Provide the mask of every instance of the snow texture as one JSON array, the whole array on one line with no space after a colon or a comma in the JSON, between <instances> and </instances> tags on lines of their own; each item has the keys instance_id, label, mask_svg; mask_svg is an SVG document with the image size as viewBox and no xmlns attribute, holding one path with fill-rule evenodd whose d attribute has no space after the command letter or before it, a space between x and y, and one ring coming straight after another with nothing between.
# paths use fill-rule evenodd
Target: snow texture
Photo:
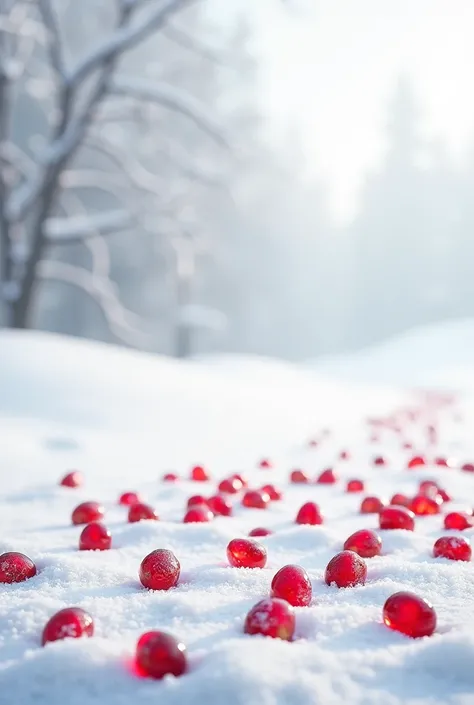
<instances>
[{"instance_id":1,"label":"snow texture","mask_svg":"<svg viewBox=\"0 0 474 705\"><path fill-rule=\"evenodd\" d=\"M264 359L225 357L184 363L37 333L0 333L0 431L2 435L2 460L0 553L12 550L24 552L38 565L38 575L19 585L0 585L0 705L197 705L471 705L474 701L474 564L432 558L432 545L444 532L442 515L416 518L416 532L382 531L383 555L368 560L367 584L346 590L324 585L324 568L354 530L377 527L377 516L358 514L361 495L344 493L345 480L356 477L366 480L366 493L388 498L396 491L414 495L421 479L435 479L454 497L448 508L472 507L474 473L434 465L410 471L405 468L412 451L402 449L401 440L412 440L417 451L457 458L457 464L474 459L474 398L470 390L474 361L473 346L460 352L466 383L451 405L438 407L438 400L397 386L367 382L367 360L348 359L344 382L336 381L340 362L302 367ZM268 596L272 575L288 562L303 565L314 584L312 605L296 609L296 639L291 643L242 634L245 615L254 604ZM428 361L433 383L448 379L450 365L458 389L461 380L456 360L456 340L473 338L474 325L465 323L453 328L418 333L385 349L383 359L391 358L396 376L413 386L418 358ZM234 516L202 525L182 524L186 499L193 493L214 494L217 480L237 471L245 472L254 488L272 481L284 490L284 499L265 510L244 509L234 497ZM189 670L183 677L155 681L137 677L132 666L137 637L149 629L163 629L180 638L188 647ZM434 636L414 641L390 630L382 624L382 606L389 595L406 588L432 601L439 618ZM103 552L78 552L79 527L70 526L71 509L84 500L100 500L106 506L106 522L113 535L113 549ZM183 567L178 587L165 593L144 590L137 579L141 559L155 548L171 548ZM41 632L50 615L67 606L81 606L95 617L95 636L90 639L68 639L41 647ZM271 527L275 533L259 540L267 547L268 563L264 570L229 568L226 559L226 544L257 526ZM134 489L158 509L161 521L127 524L125 508L116 504L120 492ZM369 442L372 430L367 418L382 417L408 407L420 410L416 423L401 415L402 432L379 430L379 442ZM289 471L299 466L313 478L331 464L340 479L336 485L288 485ZM162 474L172 469L185 479L192 464L204 464L212 475L212 483L161 483ZM299 507L308 500L318 502L325 520L322 526L298 526L293 521ZM58 486L59 477L74 467L84 471L85 486L76 490ZM426 425L434 423L439 432L436 446L427 446ZM374 379L383 367L378 350L372 354ZM371 460L383 453L389 465L374 467ZM272 459L273 469L256 467L263 456ZM350 460L340 460L339 452L349 450ZM307 443L312 436L321 440L315 448ZM461 533L472 539L473 529Z\"/></svg>"}]
</instances>

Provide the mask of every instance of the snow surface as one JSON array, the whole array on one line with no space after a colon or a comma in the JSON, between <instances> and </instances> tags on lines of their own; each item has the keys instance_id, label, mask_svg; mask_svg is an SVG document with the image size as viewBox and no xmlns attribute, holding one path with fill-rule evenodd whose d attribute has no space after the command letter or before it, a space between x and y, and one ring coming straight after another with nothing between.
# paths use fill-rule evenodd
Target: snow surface
<instances>
[{"instance_id":1,"label":"snow surface","mask_svg":"<svg viewBox=\"0 0 474 705\"><path fill-rule=\"evenodd\" d=\"M271 360L227 357L184 363L38 333L0 333L0 433L3 441L0 507L0 552L17 549L37 562L39 575L20 585L0 585L0 703L11 705L152 705L298 705L302 703L329 705L471 705L474 701L474 577L472 564L431 558L433 541L444 533L442 516L417 518L416 532L382 531L383 555L369 560L367 585L341 590L323 584L324 567L354 529L377 526L376 517L358 514L361 495L344 493L344 481L354 476L366 480L367 492L389 498L395 491L414 494L420 479L436 478L453 497L448 509L473 505L474 474L433 466L414 471L404 469L411 452L401 448L401 438L414 441L417 450L467 461L474 459L473 345L459 349L459 341L474 340L474 324L465 323L420 333L350 361L300 367ZM264 511L243 509L236 499L233 518L218 518L208 525L182 524L185 502L192 493L214 494L216 482L163 484L160 477L170 469L185 477L196 463L207 466L215 479L243 470L255 488L272 481L284 489L284 500ZM288 562L305 566L313 582L314 599L310 607L297 609L297 639L291 643L243 635L245 613L267 594L274 572ZM131 664L137 636L149 629L163 629L180 637L188 647L190 668L185 676L160 682L136 678ZM438 615L438 628L434 636L415 641L387 629L380 618L384 599L399 589L410 589L432 601ZM70 512L81 500L102 500L114 548L106 552L78 552L79 527L70 526ZM79 605L94 615L97 634L91 639L68 640L40 647L43 624L57 609ZM166 593L144 591L137 578L139 563L149 551L160 547L173 549L182 565L179 587ZM273 527L275 534L262 539L270 558L264 570L234 569L226 564L226 544L257 526ZM432 386L445 386L450 374L456 390L455 404L438 409L435 403L408 389L427 383L417 377L415 361L425 359ZM126 509L116 504L120 492L135 489L157 508L162 521L127 524ZM417 425L402 419L403 434L382 430L379 443L369 443L371 429L367 418L382 417L408 406L421 409ZM332 464L341 479L334 487L288 485L289 471L299 466L313 477ZM293 522L298 508L309 499L319 503L326 522L321 527L298 526ZM73 490L57 486L66 470L78 467L85 473L86 486ZM440 431L437 447L427 447L426 426L434 421ZM388 468L373 468L371 458L381 453L389 459ZM332 432L313 449L307 439L320 436L326 427ZM274 469L257 469L257 460L270 456ZM352 454L347 462L337 458L344 448ZM397 386L390 386L388 357ZM370 359L376 384L369 383Z\"/></svg>"}]
</instances>

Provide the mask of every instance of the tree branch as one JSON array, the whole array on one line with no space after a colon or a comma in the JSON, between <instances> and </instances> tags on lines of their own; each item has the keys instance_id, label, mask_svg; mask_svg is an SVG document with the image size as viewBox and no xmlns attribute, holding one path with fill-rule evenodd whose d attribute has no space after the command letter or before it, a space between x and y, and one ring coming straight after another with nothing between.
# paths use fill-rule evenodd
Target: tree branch
<instances>
[{"instance_id":1,"label":"tree branch","mask_svg":"<svg viewBox=\"0 0 474 705\"><path fill-rule=\"evenodd\" d=\"M97 235L104 235L117 233L130 228L134 221L133 217L128 211L120 210L116 210L89 215L84 215L69 216L65 218L48 218L45 222L45 235L48 242L55 245L76 243Z\"/></svg>"},{"instance_id":2,"label":"tree branch","mask_svg":"<svg viewBox=\"0 0 474 705\"><path fill-rule=\"evenodd\" d=\"M232 66L232 62L229 62L223 58L222 53L216 49L212 49L198 39L191 36L185 31L169 23L163 34L170 40L181 47L218 66Z\"/></svg>"},{"instance_id":3,"label":"tree branch","mask_svg":"<svg viewBox=\"0 0 474 705\"><path fill-rule=\"evenodd\" d=\"M65 69L62 51L62 40L56 15L50 0L37 0L39 12L48 35L47 44L51 65L57 76L64 80L65 78Z\"/></svg>"}]
</instances>

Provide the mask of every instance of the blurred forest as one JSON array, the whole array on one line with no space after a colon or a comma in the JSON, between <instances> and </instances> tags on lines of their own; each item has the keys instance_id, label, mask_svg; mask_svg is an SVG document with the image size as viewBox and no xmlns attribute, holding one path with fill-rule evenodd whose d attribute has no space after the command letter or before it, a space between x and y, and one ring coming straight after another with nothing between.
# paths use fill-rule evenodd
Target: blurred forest
<instances>
[{"instance_id":1,"label":"blurred forest","mask_svg":"<svg viewBox=\"0 0 474 705\"><path fill-rule=\"evenodd\" d=\"M117 343L177 356L219 351L273 355L295 360L359 348L422 323L474 315L474 284L470 264L474 259L474 148L467 168L454 167L443 144L423 138L415 91L408 77L401 76L394 87L386 118L387 149L382 166L366 180L356 218L347 226L335 227L327 211L324 184L308 178L304 149L292 131L281 145L269 144L259 102L259 69L252 26L244 21L227 28L215 27L203 3L191 3L168 24L121 57L115 95L103 103L77 152L60 176L60 193L49 222L51 240L47 246L47 260L39 263L31 313L26 326ZM51 49L46 40L34 44L24 71L14 78L15 106L10 151L2 150L4 173L21 163L18 186L29 179L57 115L52 84L55 78L45 57ZM117 2L56 2L67 61L79 60L87 47L97 45L114 19ZM171 86L178 105L190 110L170 109L170 101L142 99L151 86ZM17 265L29 246L27 218L22 232L12 229L12 249ZM3 303L19 295L12 279L2 279Z\"/></svg>"}]
</instances>

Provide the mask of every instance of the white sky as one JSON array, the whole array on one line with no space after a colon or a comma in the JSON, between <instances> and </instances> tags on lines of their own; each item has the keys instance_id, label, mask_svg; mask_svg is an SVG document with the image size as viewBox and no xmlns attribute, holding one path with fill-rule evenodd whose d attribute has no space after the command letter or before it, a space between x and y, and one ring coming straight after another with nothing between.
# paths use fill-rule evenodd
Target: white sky
<instances>
[{"instance_id":1,"label":"white sky","mask_svg":"<svg viewBox=\"0 0 474 705\"><path fill-rule=\"evenodd\" d=\"M301 132L311 166L328 182L333 214L340 221L350 218L357 202L357 193L365 174L383 154L383 133L386 116L385 108L397 76L403 71L412 75L419 96L426 134L445 139L455 158L462 158L463 147L474 137L474 0L298 0L307 7L291 18L291 13L275 10L279 0L249 0L253 9L259 12L262 28L262 52L266 58L265 103L278 131L294 121ZM220 0L225 5L229 8L230 0Z\"/></svg>"}]
</instances>

